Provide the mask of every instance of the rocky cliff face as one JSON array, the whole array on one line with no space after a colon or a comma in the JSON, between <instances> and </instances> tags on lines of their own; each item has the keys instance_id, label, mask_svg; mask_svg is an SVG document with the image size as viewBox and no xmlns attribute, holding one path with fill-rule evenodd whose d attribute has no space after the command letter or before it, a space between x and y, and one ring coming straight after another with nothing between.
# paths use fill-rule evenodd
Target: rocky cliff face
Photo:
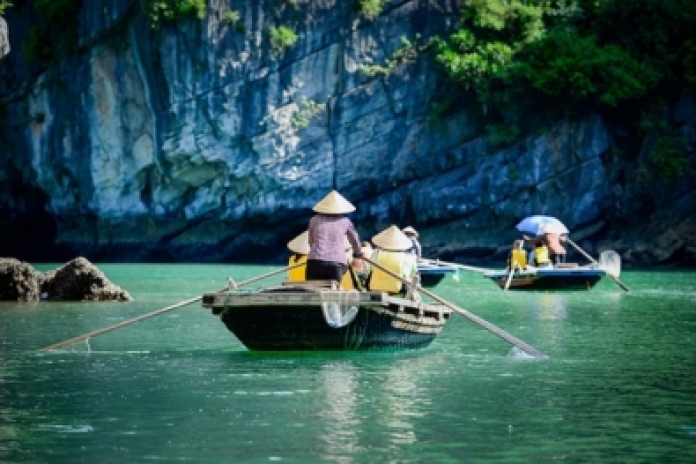
<instances>
[{"instance_id":1,"label":"rocky cliff face","mask_svg":"<svg viewBox=\"0 0 696 464\"><path fill-rule=\"evenodd\" d=\"M152 29L137 0L86 2L79 15L79 53L33 73L18 51L27 36L31 1L8 13L13 51L0 64L1 125L0 130L0 254L27 259L68 259L80 254L92 260L231 261L284 259L286 242L305 229L313 205L334 187L359 208L352 218L365 239L392 224L418 228L427 256L466 261L500 259L517 235L514 226L524 215L549 214L564 220L576 242L591 252L614 247L628 263L693 262L696 255L696 197L688 178L665 185L612 154L613 130L597 115L559 124L503 150L491 146L482 134L480 107L463 101L459 111L444 118L434 116L434 105L449 96L427 52L397 66L386 75L369 76L360 69L365 65L386 63L403 44L404 37L420 44L454 29L461 2L444 0L389 1L379 17L370 21L359 14L353 1L325 0L282 2L209 1L206 16ZM696 139L694 98L687 95L670 116L686 135L692 155ZM299 41L281 51L274 50L268 37L271 28L283 25L294 29ZM229 11L241 13L237 24L225 20Z\"/></svg>"}]
</instances>

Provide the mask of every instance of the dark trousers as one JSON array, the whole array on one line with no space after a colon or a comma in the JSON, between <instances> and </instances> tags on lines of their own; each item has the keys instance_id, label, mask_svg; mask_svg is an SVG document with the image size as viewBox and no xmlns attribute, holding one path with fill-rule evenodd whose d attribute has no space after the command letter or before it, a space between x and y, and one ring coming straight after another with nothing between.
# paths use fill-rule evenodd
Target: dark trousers
<instances>
[{"instance_id":1,"label":"dark trousers","mask_svg":"<svg viewBox=\"0 0 696 464\"><path fill-rule=\"evenodd\" d=\"M347 264L343 264L337 262L309 259L307 261L305 279L308 280L334 280L340 283L343 275L347 268Z\"/></svg>"},{"instance_id":2,"label":"dark trousers","mask_svg":"<svg viewBox=\"0 0 696 464\"><path fill-rule=\"evenodd\" d=\"M555 254L551 253L550 256L551 262L555 265L563 263L567 262L566 261L566 255L565 253L561 254Z\"/></svg>"}]
</instances>

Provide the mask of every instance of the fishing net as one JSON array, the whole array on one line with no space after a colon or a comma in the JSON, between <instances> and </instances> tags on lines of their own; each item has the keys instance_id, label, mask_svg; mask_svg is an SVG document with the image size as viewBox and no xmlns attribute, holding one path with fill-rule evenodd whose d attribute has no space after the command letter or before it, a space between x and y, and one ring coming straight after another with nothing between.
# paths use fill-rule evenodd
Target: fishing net
<instances>
[{"instance_id":1,"label":"fishing net","mask_svg":"<svg viewBox=\"0 0 696 464\"><path fill-rule=\"evenodd\" d=\"M606 250L601 252L599 262L600 268L604 270L611 275L618 278L620 274L621 270L621 259L619 254L612 250Z\"/></svg>"},{"instance_id":2,"label":"fishing net","mask_svg":"<svg viewBox=\"0 0 696 464\"><path fill-rule=\"evenodd\" d=\"M356 290L341 292L327 292L322 295L322 310L325 319L328 325L333 328L339 328L348 324L354 320L357 314L360 300L360 293Z\"/></svg>"}]
</instances>

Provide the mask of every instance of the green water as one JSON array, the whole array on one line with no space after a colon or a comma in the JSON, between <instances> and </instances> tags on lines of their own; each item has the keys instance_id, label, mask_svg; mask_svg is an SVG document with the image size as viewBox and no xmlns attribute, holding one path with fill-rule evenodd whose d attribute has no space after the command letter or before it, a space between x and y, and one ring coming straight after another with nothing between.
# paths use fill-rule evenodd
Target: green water
<instances>
[{"instance_id":1,"label":"green water","mask_svg":"<svg viewBox=\"0 0 696 464\"><path fill-rule=\"evenodd\" d=\"M505 293L476 273L463 273L460 283L447 279L433 291L548 354L548 360L532 360L515 353L506 342L460 316L454 316L428 350L400 353L250 353L208 311L196 304L110 332L60 352L37 354L36 349L224 287L228 275L239 281L268 272L270 266L178 265L99 265L111 280L132 293L135 303L0 303L0 462L57 463L189 462L198 463L256 462L321 463L424 462L696 462L696 272L624 272L620 279L634 290L627 294L609 279L587 293ZM280 282L279 276L262 283Z\"/></svg>"}]
</instances>

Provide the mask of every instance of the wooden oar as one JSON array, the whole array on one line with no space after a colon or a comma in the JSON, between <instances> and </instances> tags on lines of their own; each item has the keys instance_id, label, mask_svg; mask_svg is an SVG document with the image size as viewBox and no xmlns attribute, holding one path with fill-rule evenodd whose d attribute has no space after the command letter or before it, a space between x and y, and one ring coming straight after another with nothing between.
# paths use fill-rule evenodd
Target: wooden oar
<instances>
[{"instance_id":1,"label":"wooden oar","mask_svg":"<svg viewBox=\"0 0 696 464\"><path fill-rule=\"evenodd\" d=\"M494 271L493 269L489 269L471 266L459 264L458 263L448 262L438 260L434 260L425 258L422 258L421 261L429 264L438 265L444 265L472 271L482 273Z\"/></svg>"},{"instance_id":2,"label":"wooden oar","mask_svg":"<svg viewBox=\"0 0 696 464\"><path fill-rule=\"evenodd\" d=\"M599 264L592 256L587 253L580 247L576 244L570 238L566 237L566 241L569 243L578 251L594 264L599 265ZM624 290L628 292L631 290L617 278L618 277L611 273L607 269L603 269L615 282L618 285Z\"/></svg>"},{"instance_id":3,"label":"wooden oar","mask_svg":"<svg viewBox=\"0 0 696 464\"><path fill-rule=\"evenodd\" d=\"M123 327L170 311L179 308L192 304L202 299L202 295L195 298L181 302L119 323L100 329L57 343L45 347L38 350L40 352L46 352L58 349L87 339L104 333L118 329ZM307 263L303 262L285 268L273 271L239 283L233 286L234 289L286 271L298 267L305 265ZM217 291L220 292L227 290L229 286Z\"/></svg>"},{"instance_id":4,"label":"wooden oar","mask_svg":"<svg viewBox=\"0 0 696 464\"><path fill-rule=\"evenodd\" d=\"M515 266L511 266L509 274L507 278L506 283L504 287L504 291L507 291L509 288L515 269Z\"/></svg>"},{"instance_id":5,"label":"wooden oar","mask_svg":"<svg viewBox=\"0 0 696 464\"><path fill-rule=\"evenodd\" d=\"M513 263L513 257L512 253L509 262L510 260L509 266L510 264L510 271L504 288L504 292L508 290L515 270L518 267L517 260ZM521 248L521 243L514 248L517 249Z\"/></svg>"},{"instance_id":6,"label":"wooden oar","mask_svg":"<svg viewBox=\"0 0 696 464\"><path fill-rule=\"evenodd\" d=\"M417 290L446 306L484 328L499 337L517 347L526 353L536 358L544 359L549 357L547 355L501 329L489 322L477 316L470 312L447 301L418 285ZM413 286L412 283L377 263L367 258L362 258L364 259L391 276L399 280L403 283L409 286Z\"/></svg>"}]
</instances>

